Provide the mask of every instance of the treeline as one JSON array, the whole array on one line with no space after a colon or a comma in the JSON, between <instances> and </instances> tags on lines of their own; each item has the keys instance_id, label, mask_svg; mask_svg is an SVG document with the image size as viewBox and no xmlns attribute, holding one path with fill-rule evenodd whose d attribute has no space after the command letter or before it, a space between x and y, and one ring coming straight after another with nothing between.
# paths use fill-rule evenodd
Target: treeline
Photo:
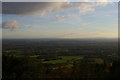
<instances>
[{"instance_id":1,"label":"treeline","mask_svg":"<svg viewBox=\"0 0 120 80\"><path fill-rule=\"evenodd\" d=\"M52 80L60 80L58 79L65 80L119 80L120 68L120 63L116 61L113 61L113 64L111 65L104 60L104 62L103 64L99 64L95 63L93 64L84 62L80 63L78 62L74 62L72 67L66 67L66 64L55 64L41 63L43 62L39 59L37 59L25 56L21 57L17 57L13 55L3 55L3 63L2 80Z\"/></svg>"},{"instance_id":2,"label":"treeline","mask_svg":"<svg viewBox=\"0 0 120 80\"><path fill-rule=\"evenodd\" d=\"M35 55L47 55L52 54L62 56L68 56L89 55L103 56L104 55L111 55L116 54L117 56L118 50L118 46L116 41L88 41L90 40L86 41L73 40L53 41L48 41L50 40L46 41L32 40L3 40L3 45L2 43L3 49L2 47L3 53L7 54L24 55L30 56Z\"/></svg>"}]
</instances>

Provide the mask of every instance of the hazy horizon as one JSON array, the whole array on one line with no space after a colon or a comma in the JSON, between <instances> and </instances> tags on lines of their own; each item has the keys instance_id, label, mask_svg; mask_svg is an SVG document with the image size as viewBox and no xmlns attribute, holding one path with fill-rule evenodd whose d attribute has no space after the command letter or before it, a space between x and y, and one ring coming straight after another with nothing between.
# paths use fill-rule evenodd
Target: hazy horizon
<instances>
[{"instance_id":1,"label":"hazy horizon","mask_svg":"<svg viewBox=\"0 0 120 80\"><path fill-rule=\"evenodd\" d=\"M2 38L2 40L118 40L118 38ZM0 37L0 39L1 39L1 38Z\"/></svg>"}]
</instances>

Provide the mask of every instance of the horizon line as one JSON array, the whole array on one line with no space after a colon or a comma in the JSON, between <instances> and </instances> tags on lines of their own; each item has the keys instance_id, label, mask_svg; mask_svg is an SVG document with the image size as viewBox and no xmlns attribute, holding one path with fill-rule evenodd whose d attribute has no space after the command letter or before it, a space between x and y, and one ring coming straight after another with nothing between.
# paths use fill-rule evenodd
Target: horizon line
<instances>
[{"instance_id":1,"label":"horizon line","mask_svg":"<svg viewBox=\"0 0 120 80\"><path fill-rule=\"evenodd\" d=\"M0 38L1 39L120 39L118 38Z\"/></svg>"}]
</instances>

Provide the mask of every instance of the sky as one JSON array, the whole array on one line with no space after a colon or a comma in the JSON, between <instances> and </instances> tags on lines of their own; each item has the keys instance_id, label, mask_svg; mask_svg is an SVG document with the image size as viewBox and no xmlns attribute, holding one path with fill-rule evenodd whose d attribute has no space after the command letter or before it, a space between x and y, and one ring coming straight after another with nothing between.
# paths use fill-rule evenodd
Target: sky
<instances>
[{"instance_id":1,"label":"sky","mask_svg":"<svg viewBox=\"0 0 120 80\"><path fill-rule=\"evenodd\" d=\"M2 25L2 37L5 38L30 38L34 39L35 38L80 38L117 38L118 36L118 3L116 2L110 3L112 2L30 2L14 2L8 3L10 2L4 2L2 8L2 21L0 21L0 22Z\"/></svg>"}]
</instances>

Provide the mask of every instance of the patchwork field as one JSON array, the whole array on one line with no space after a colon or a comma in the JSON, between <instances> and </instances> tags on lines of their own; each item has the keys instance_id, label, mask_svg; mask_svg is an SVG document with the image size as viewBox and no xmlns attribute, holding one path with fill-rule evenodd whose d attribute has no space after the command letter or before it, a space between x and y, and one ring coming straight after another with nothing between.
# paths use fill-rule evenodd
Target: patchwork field
<instances>
[{"instance_id":1,"label":"patchwork field","mask_svg":"<svg viewBox=\"0 0 120 80\"><path fill-rule=\"evenodd\" d=\"M43 61L43 63L50 63L54 64L59 63L73 63L73 61L83 59L83 57L81 56L60 56L58 57L62 59L51 60L47 61Z\"/></svg>"}]
</instances>

